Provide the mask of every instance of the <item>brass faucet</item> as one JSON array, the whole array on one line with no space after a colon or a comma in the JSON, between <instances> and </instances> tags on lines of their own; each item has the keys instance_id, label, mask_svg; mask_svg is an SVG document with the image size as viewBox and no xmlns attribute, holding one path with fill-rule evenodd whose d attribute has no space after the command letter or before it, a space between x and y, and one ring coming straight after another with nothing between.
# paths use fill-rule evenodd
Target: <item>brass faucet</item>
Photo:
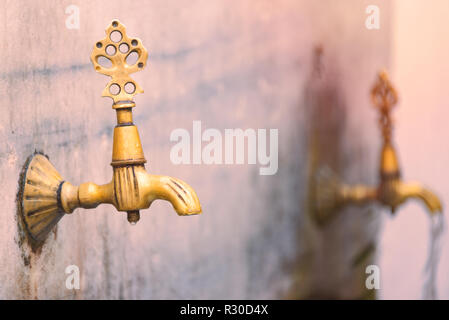
<instances>
[{"instance_id":1,"label":"brass faucet","mask_svg":"<svg viewBox=\"0 0 449 320\"><path fill-rule=\"evenodd\" d=\"M145 169L145 160L137 128L133 123L132 112L134 95L143 91L140 87L129 75L144 68L148 55L140 40L127 36L125 26L115 19L106 30L106 37L95 44L91 57L95 70L112 78L103 91L103 96L112 98L117 117L117 124L114 129L112 159L113 176L111 182L100 186L90 182L75 186L64 180L44 154L36 153L28 158L21 176L18 200L19 211L22 224L33 244L41 243L50 231L65 214L71 213L77 208L94 208L103 203L111 204L119 211L127 212L127 220L134 225L140 218L139 210L148 208L154 200L161 199L171 202L176 212L182 216L200 214L201 208L199 200L194 190L183 181L171 177L148 174ZM128 57L133 53L139 55L136 62L128 64ZM100 60L107 58L113 65L108 68L102 65Z\"/></svg>"},{"instance_id":2,"label":"brass faucet","mask_svg":"<svg viewBox=\"0 0 449 320\"><path fill-rule=\"evenodd\" d=\"M393 215L400 205L410 198L417 198L422 200L430 214L442 213L442 206L438 197L419 183L406 183L401 180L401 174L395 149L392 142L392 121L390 115L391 110L396 104L398 99L396 90L391 84L385 71L380 71L377 81L371 92L371 100L375 107L380 113L379 121L383 140L380 159L379 176L380 180L378 186L348 185L340 183L335 174L328 169L323 169L319 172L313 185L314 201L314 209L312 213L316 221L320 224L327 222L338 209L351 204L362 205L376 201L385 206L390 208Z\"/></svg>"}]
</instances>

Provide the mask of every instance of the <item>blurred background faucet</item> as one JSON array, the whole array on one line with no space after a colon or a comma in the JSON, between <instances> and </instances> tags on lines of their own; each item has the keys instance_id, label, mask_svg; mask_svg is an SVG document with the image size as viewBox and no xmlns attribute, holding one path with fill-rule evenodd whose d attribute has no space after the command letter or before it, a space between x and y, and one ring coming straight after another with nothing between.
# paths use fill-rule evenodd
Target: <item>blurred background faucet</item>
<instances>
[{"instance_id":1,"label":"blurred background faucet","mask_svg":"<svg viewBox=\"0 0 449 320\"><path fill-rule=\"evenodd\" d=\"M354 185L348 185L340 182L337 176L329 168L323 168L318 172L312 185L312 190L314 202L314 208L312 212L314 220L320 224L327 222L338 210L348 205L363 205L372 202L377 202L389 208L393 214L399 206L409 199L414 198L421 200L430 214L442 213L442 206L438 197L432 192L419 183L415 182L402 182L401 173L395 148L392 141L392 120L390 114L398 99L396 90L391 84L385 71L381 71L371 92L371 101L380 114L379 122L382 135L382 144L379 171L379 182L378 186Z\"/></svg>"}]
</instances>

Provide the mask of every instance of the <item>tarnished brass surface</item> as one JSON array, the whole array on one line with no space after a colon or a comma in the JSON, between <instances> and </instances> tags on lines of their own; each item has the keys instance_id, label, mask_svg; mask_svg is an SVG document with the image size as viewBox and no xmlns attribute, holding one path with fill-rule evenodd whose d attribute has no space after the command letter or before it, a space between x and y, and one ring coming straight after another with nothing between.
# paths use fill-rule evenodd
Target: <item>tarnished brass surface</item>
<instances>
[{"instance_id":1,"label":"tarnished brass surface","mask_svg":"<svg viewBox=\"0 0 449 320\"><path fill-rule=\"evenodd\" d=\"M152 202L158 199L170 201L179 216L201 214L201 206L195 191L186 183L178 179L166 176L147 174L144 165L146 163L137 127L133 124L132 115L132 109L135 105L132 99L135 94L144 91L129 77L130 73L141 70L145 66L148 54L139 39L128 37L124 26L115 19L106 30L106 38L96 43L91 57L95 70L112 78L102 95L110 97L114 100L113 106L117 114L117 125L114 129L112 158L113 176L111 182L103 185L99 185L89 182L75 186L63 179L46 157L41 154L33 154L27 162L20 186L21 190L19 202L21 219L29 237L34 243L42 242L46 236L65 213L71 213L77 208L94 208L103 203L111 204L119 211L127 212L128 221L134 225L140 218L139 210L149 208ZM137 52L139 56L136 63L130 67L126 62L126 55L133 51ZM106 56L112 61L113 66L107 70L98 63L99 56ZM116 95L110 94L109 87L113 84L119 84L121 91ZM114 42L110 34L118 30L122 36L122 41ZM125 92L126 83L133 83L136 89L131 95ZM113 45L117 48L115 55L108 55L104 48ZM119 46L124 43L130 47L127 53L120 52Z\"/></svg>"},{"instance_id":2,"label":"tarnished brass surface","mask_svg":"<svg viewBox=\"0 0 449 320\"><path fill-rule=\"evenodd\" d=\"M314 186L315 200L315 220L321 224L327 221L341 208L347 205L363 205L372 202L378 202L383 205L389 207L393 214L398 207L408 199L415 198L422 200L430 214L442 213L442 206L438 197L432 192L424 187L419 183L406 183L401 180L401 175L398 158L392 142L392 122L390 114L392 109L396 104L398 100L396 91L390 82L386 71L379 72L377 81L371 92L371 99L374 105L380 112L380 117L379 121L383 140L381 151L379 171L379 186L352 185L342 184L335 175L329 170L321 170L320 174L316 177Z\"/></svg>"}]
</instances>

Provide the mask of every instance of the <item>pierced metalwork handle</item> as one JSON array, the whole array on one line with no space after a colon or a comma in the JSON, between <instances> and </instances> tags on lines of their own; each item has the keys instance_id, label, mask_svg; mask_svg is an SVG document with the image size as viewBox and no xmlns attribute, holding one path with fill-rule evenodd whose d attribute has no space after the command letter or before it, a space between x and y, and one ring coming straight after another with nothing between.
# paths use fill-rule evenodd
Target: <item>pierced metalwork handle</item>
<instances>
[{"instance_id":1,"label":"pierced metalwork handle","mask_svg":"<svg viewBox=\"0 0 449 320\"><path fill-rule=\"evenodd\" d=\"M96 71L112 78L102 92L102 96L112 98L115 104L132 101L133 97L138 93L143 93L143 89L128 75L141 70L146 66L148 54L140 39L128 36L124 25L115 19L106 30L106 37L95 44L91 56L91 60ZM106 59L112 64L108 67L100 62ZM130 62L132 58L136 53L138 57L136 61Z\"/></svg>"},{"instance_id":2,"label":"pierced metalwork handle","mask_svg":"<svg viewBox=\"0 0 449 320\"><path fill-rule=\"evenodd\" d=\"M391 141L392 133L392 126L393 124L390 113L393 108L398 102L398 97L397 92L389 80L387 72L383 70L379 72L377 81L372 89L371 94L371 100L376 109L378 109L380 113L380 117L379 121L382 132L384 143L388 143Z\"/></svg>"}]
</instances>

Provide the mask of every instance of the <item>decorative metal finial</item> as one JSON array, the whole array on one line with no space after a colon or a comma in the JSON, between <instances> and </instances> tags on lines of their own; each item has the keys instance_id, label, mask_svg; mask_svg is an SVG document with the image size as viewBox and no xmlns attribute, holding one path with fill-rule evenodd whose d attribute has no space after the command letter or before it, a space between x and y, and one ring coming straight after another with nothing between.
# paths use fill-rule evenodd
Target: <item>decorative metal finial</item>
<instances>
[{"instance_id":1,"label":"decorative metal finial","mask_svg":"<svg viewBox=\"0 0 449 320\"><path fill-rule=\"evenodd\" d=\"M142 44L141 40L137 38L131 38L127 36L125 26L117 20L114 20L106 30L106 37L95 44L91 55L91 59L96 71L102 74L110 76L112 78L103 91L102 96L112 98L115 105L119 102L132 101L133 97L138 93L143 93L143 89L128 75L141 70L145 67L148 55L148 52ZM109 60L112 65L109 68L99 63L101 58ZM130 57L137 54L138 58L134 61L130 62Z\"/></svg>"},{"instance_id":2,"label":"decorative metal finial","mask_svg":"<svg viewBox=\"0 0 449 320\"><path fill-rule=\"evenodd\" d=\"M390 112L397 103L398 99L397 93L395 89L389 80L387 72L383 70L378 75L378 79L373 88L371 92L371 98L372 102L376 108L380 111L380 117L379 121L381 128L383 137L385 142L391 142L392 126L392 120L390 114Z\"/></svg>"}]
</instances>

